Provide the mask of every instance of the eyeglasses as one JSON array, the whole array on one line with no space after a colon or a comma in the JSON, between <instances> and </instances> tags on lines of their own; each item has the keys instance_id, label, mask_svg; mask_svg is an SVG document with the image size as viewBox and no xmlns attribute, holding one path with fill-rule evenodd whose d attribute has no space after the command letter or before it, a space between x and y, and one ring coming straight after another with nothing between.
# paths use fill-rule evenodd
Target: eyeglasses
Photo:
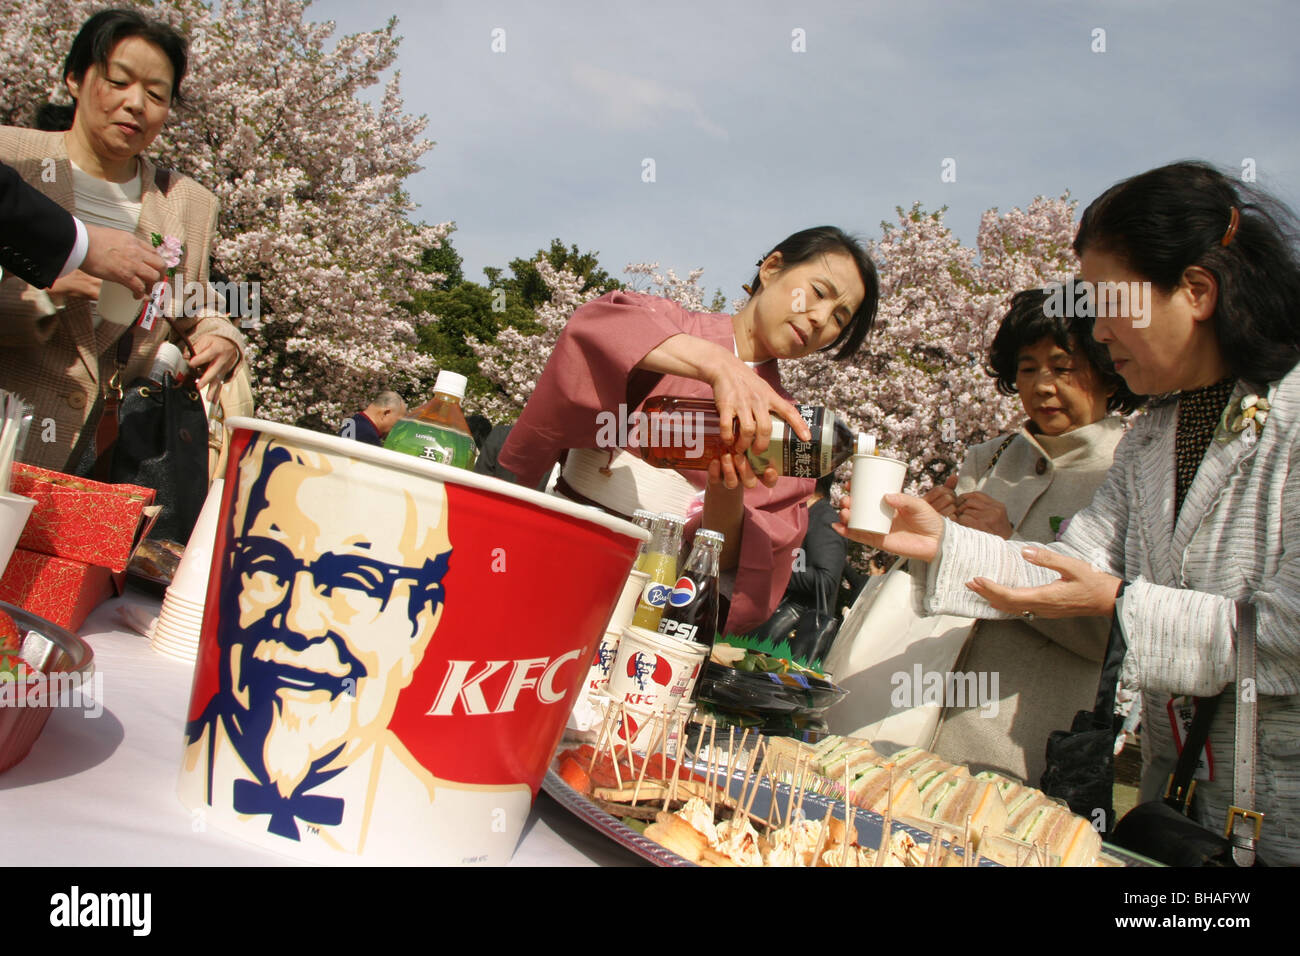
<instances>
[{"instance_id":1,"label":"eyeglasses","mask_svg":"<svg viewBox=\"0 0 1300 956\"><path fill-rule=\"evenodd\" d=\"M390 564L360 555L343 555L327 552L312 561L303 561L283 543L264 536L245 536L235 539L231 570L236 574L269 574L280 588L287 589L299 573L307 572L321 595L328 597L338 588L381 601L381 610L386 609L394 587L400 581L410 581L409 611L413 617L427 605L433 610L443 603L445 595L441 582L448 569L450 549L431 560L426 558L422 566L418 568Z\"/></svg>"}]
</instances>

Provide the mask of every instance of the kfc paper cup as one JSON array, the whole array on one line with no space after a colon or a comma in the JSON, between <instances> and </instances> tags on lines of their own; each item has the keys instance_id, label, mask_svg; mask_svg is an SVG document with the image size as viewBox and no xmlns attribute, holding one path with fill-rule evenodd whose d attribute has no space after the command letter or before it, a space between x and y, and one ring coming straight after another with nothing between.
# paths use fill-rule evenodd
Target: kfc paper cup
<instances>
[{"instance_id":1,"label":"kfc paper cup","mask_svg":"<svg viewBox=\"0 0 1300 956\"><path fill-rule=\"evenodd\" d=\"M659 634L640 627L630 626L624 629L609 678L607 691L611 698L633 706L656 710L668 706L673 709L694 684L709 650L703 645Z\"/></svg>"},{"instance_id":2,"label":"kfc paper cup","mask_svg":"<svg viewBox=\"0 0 1300 956\"><path fill-rule=\"evenodd\" d=\"M848 529L888 534L896 511L883 502L884 495L901 492L907 468L904 462L883 456L869 455L853 455L852 460L852 471L850 489L851 504Z\"/></svg>"},{"instance_id":3,"label":"kfc paper cup","mask_svg":"<svg viewBox=\"0 0 1300 956\"><path fill-rule=\"evenodd\" d=\"M586 685L589 691L601 692L605 691L608 684L610 674L617 652L621 637L621 631L607 631L603 634L598 646L589 671Z\"/></svg>"},{"instance_id":4,"label":"kfc paper cup","mask_svg":"<svg viewBox=\"0 0 1300 956\"><path fill-rule=\"evenodd\" d=\"M306 861L405 865L502 864L510 859L598 643L646 533L624 521L502 481L353 441L253 419L231 418L229 456L186 729L179 792L182 800L206 825Z\"/></svg>"}]
</instances>

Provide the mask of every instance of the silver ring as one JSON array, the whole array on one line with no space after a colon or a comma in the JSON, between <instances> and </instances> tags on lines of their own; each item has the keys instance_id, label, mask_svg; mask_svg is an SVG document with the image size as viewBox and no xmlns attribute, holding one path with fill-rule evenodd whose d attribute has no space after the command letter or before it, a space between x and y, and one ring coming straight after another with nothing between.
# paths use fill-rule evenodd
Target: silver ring
<instances>
[{"instance_id":1,"label":"silver ring","mask_svg":"<svg viewBox=\"0 0 1300 956\"><path fill-rule=\"evenodd\" d=\"M1020 617L1026 621L1033 621L1035 616L1033 612L1029 611L1020 611Z\"/></svg>"}]
</instances>

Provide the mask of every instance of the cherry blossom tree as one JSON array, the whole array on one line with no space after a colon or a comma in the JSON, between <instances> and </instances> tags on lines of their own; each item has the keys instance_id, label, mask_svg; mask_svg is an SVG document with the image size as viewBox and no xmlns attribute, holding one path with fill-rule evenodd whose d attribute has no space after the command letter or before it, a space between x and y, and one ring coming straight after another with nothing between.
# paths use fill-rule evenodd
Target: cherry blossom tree
<instances>
[{"instance_id":1,"label":"cherry blossom tree","mask_svg":"<svg viewBox=\"0 0 1300 956\"><path fill-rule=\"evenodd\" d=\"M417 269L423 249L437 247L454 225L413 226L406 218L413 206L400 186L433 144L421 137L426 119L404 114L397 75L391 78L374 105L361 97L397 58L396 22L331 42L335 24L309 22L304 0L223 0L215 8L197 0L165 0L155 5L120 2L175 25L190 41L190 69L181 89L187 105L176 106L149 157L199 181L216 194L222 206L212 268L233 282L258 282L260 321L244 320L259 415L275 420L329 428L386 386L415 397L430 391L433 363L415 350L417 320L398 304L440 277ZM101 0L0 0L0 122L26 126L45 101L69 102L61 77L62 62L80 25L106 4Z\"/></svg>"},{"instance_id":2,"label":"cherry blossom tree","mask_svg":"<svg viewBox=\"0 0 1300 956\"><path fill-rule=\"evenodd\" d=\"M783 383L799 400L826 405L845 417L854 430L876 434L882 452L908 461L907 490L916 492L944 479L959 466L967 448L1012 428L1024 417L1018 398L1000 395L984 369L988 348L1014 292L1069 278L1077 264L1071 249L1074 205L1067 194L1057 199L1036 198L1027 208L1000 215L994 208L983 215L975 248L963 246L944 223L942 212L927 213L917 205L906 211L899 209L896 223L883 223L884 236L869 246L880 273L881 298L877 325L854 358L841 363L821 355L782 364Z\"/></svg>"}]
</instances>

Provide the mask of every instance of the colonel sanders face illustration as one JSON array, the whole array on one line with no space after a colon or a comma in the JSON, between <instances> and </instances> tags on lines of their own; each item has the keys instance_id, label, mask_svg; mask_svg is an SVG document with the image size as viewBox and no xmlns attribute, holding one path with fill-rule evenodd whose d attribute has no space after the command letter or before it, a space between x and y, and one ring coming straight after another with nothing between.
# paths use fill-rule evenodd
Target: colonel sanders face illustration
<instances>
[{"instance_id":1,"label":"colonel sanders face illustration","mask_svg":"<svg viewBox=\"0 0 1300 956\"><path fill-rule=\"evenodd\" d=\"M384 736L399 694L410 681L439 623L443 600L442 580L450 557L445 490L438 482L405 482L372 465L282 446L262 435L240 461L240 484L251 492L235 502L229 564L222 588L221 704L232 739L248 767L287 797L309 776L344 768Z\"/></svg>"}]
</instances>

